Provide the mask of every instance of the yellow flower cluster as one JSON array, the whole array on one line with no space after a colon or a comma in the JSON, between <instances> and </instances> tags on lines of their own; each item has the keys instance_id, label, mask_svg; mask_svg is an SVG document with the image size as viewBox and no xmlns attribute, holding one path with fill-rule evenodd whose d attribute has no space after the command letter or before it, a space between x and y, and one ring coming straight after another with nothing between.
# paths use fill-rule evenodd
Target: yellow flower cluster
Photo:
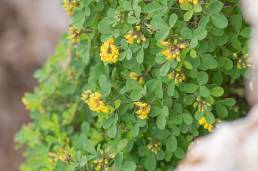
<instances>
[{"instance_id":1,"label":"yellow flower cluster","mask_svg":"<svg viewBox=\"0 0 258 171\"><path fill-rule=\"evenodd\" d=\"M179 0L180 5L181 4L186 3L194 4L195 5L199 3L199 0Z\"/></svg>"},{"instance_id":2,"label":"yellow flower cluster","mask_svg":"<svg viewBox=\"0 0 258 171\"><path fill-rule=\"evenodd\" d=\"M142 33L139 31L141 30L140 26L136 26L136 27L135 31L131 31L126 34L125 37L125 38L129 44L133 44L135 41L135 39L138 44L140 44L138 43L145 42L146 40L146 39Z\"/></svg>"},{"instance_id":3,"label":"yellow flower cluster","mask_svg":"<svg viewBox=\"0 0 258 171\"><path fill-rule=\"evenodd\" d=\"M94 161L92 162L95 166L95 171L101 171L102 168L105 168L102 170L107 171L108 171L108 160L106 159L102 160L104 159L100 159L96 160L92 160Z\"/></svg>"},{"instance_id":4,"label":"yellow flower cluster","mask_svg":"<svg viewBox=\"0 0 258 171\"><path fill-rule=\"evenodd\" d=\"M113 159L114 161L115 155L116 154L110 154L107 156L104 157L106 158L97 159L92 161L93 164L95 168L95 171L102 171L100 170L104 171L108 171L109 170L108 168L110 161L111 163Z\"/></svg>"},{"instance_id":5,"label":"yellow flower cluster","mask_svg":"<svg viewBox=\"0 0 258 171\"><path fill-rule=\"evenodd\" d=\"M156 153L160 150L161 146L161 143L151 143L147 145L147 148L152 152L156 154L158 154Z\"/></svg>"},{"instance_id":6,"label":"yellow flower cluster","mask_svg":"<svg viewBox=\"0 0 258 171\"><path fill-rule=\"evenodd\" d=\"M198 111L201 112L205 112L208 108L208 107L212 105L210 104L209 103L205 101L200 99L200 97L197 97L196 100L193 105L195 109L196 107Z\"/></svg>"},{"instance_id":7,"label":"yellow flower cluster","mask_svg":"<svg viewBox=\"0 0 258 171\"><path fill-rule=\"evenodd\" d=\"M198 122L200 125L201 125L210 132L212 132L214 128L212 124L209 124L205 118L206 117L201 117Z\"/></svg>"},{"instance_id":8,"label":"yellow flower cluster","mask_svg":"<svg viewBox=\"0 0 258 171\"><path fill-rule=\"evenodd\" d=\"M134 104L137 108L136 114L137 114L140 119L145 119L147 118L149 113L151 109L151 106L148 104L143 102L137 101L139 102L134 102Z\"/></svg>"},{"instance_id":9,"label":"yellow flower cluster","mask_svg":"<svg viewBox=\"0 0 258 171\"><path fill-rule=\"evenodd\" d=\"M118 61L119 57L119 51L117 47L115 46L114 42L114 38L111 38L109 39L102 44L100 51L100 56L102 61L109 63L116 63Z\"/></svg>"},{"instance_id":10,"label":"yellow flower cluster","mask_svg":"<svg viewBox=\"0 0 258 171\"><path fill-rule=\"evenodd\" d=\"M110 109L109 109L108 105L107 105L102 101L101 97L102 95L98 92L92 92L91 90L87 90L83 92L81 96L81 99L89 106L90 110L95 111L93 112L104 113L109 113Z\"/></svg>"},{"instance_id":11,"label":"yellow flower cluster","mask_svg":"<svg viewBox=\"0 0 258 171\"><path fill-rule=\"evenodd\" d=\"M69 37L68 35L69 40L73 43L79 43L80 41L80 37L81 31L78 29L72 26L70 26L69 29Z\"/></svg>"},{"instance_id":12,"label":"yellow flower cluster","mask_svg":"<svg viewBox=\"0 0 258 171\"><path fill-rule=\"evenodd\" d=\"M53 152L49 152L48 154L48 158L51 163L54 163L58 161L59 160L64 162L68 162L72 160L72 154L71 154L67 151L66 151L63 149L59 149L57 153Z\"/></svg>"},{"instance_id":13,"label":"yellow flower cluster","mask_svg":"<svg viewBox=\"0 0 258 171\"><path fill-rule=\"evenodd\" d=\"M185 74L181 71L174 71L170 72L167 76L169 80L174 80L174 81L176 85L181 83L186 80L186 78Z\"/></svg>"},{"instance_id":14,"label":"yellow flower cluster","mask_svg":"<svg viewBox=\"0 0 258 171\"><path fill-rule=\"evenodd\" d=\"M145 82L143 77L138 75L136 72L130 72L129 75L130 78L137 81L140 85L144 85L144 81Z\"/></svg>"},{"instance_id":15,"label":"yellow flower cluster","mask_svg":"<svg viewBox=\"0 0 258 171\"><path fill-rule=\"evenodd\" d=\"M79 6L79 4L78 0L64 0L63 5L65 10L69 16L72 16L75 8Z\"/></svg>"},{"instance_id":16,"label":"yellow flower cluster","mask_svg":"<svg viewBox=\"0 0 258 171\"><path fill-rule=\"evenodd\" d=\"M185 49L187 47L186 43L183 42L179 43L178 42L176 39L174 42L165 41L161 41L160 43L161 45L166 47L161 53L165 56L167 60L177 60L178 62L181 61L181 49Z\"/></svg>"},{"instance_id":17,"label":"yellow flower cluster","mask_svg":"<svg viewBox=\"0 0 258 171\"><path fill-rule=\"evenodd\" d=\"M236 59L236 63L237 69L245 69L251 67L251 64L250 59L247 53L246 55L245 55L241 58L236 55L238 54L233 54L234 58Z\"/></svg>"}]
</instances>

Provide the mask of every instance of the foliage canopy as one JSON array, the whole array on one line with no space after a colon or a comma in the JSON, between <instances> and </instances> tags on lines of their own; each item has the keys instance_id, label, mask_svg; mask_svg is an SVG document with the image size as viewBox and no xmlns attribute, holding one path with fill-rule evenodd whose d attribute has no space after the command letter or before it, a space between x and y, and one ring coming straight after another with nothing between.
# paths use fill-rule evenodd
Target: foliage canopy
<instances>
[{"instance_id":1,"label":"foliage canopy","mask_svg":"<svg viewBox=\"0 0 258 171\"><path fill-rule=\"evenodd\" d=\"M47 171L52 170L63 171L82 170L127 171L141 170L156 171L174 170L179 160L183 158L189 145L197 137L211 132L220 120L230 120L240 117L246 110L246 103L243 96L243 77L249 65L247 58L247 42L251 29L243 21L237 0L232 0L121 0L65 0L64 7L72 19L71 27L57 45L55 54L49 58L44 67L36 72L35 76L39 82L33 93L26 94L23 100L26 107L30 112L31 123L24 125L16 137L17 144L26 144L26 163L20 166L22 171Z\"/></svg>"}]
</instances>

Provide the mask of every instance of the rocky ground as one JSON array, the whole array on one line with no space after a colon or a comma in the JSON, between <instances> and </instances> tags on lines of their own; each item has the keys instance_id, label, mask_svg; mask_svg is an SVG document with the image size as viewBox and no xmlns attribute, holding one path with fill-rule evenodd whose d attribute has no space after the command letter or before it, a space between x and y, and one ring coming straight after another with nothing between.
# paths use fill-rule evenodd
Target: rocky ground
<instances>
[{"instance_id":1,"label":"rocky ground","mask_svg":"<svg viewBox=\"0 0 258 171\"><path fill-rule=\"evenodd\" d=\"M68 23L68 19L62 9L59 0L0 0L0 72L0 171L11 171L18 170L18 166L21 159L21 153L15 150L15 145L13 141L15 132L19 129L22 123L30 121L21 103L21 98L26 91L31 91L37 82L33 78L34 71L45 61L47 57L51 55L60 34L66 30Z\"/></svg>"}]
</instances>

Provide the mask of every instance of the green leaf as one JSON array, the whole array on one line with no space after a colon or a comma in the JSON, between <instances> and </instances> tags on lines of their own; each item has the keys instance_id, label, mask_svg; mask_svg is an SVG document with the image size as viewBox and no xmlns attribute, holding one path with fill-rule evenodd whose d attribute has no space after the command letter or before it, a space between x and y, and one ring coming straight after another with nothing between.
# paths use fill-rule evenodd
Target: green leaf
<instances>
[{"instance_id":1,"label":"green leaf","mask_svg":"<svg viewBox=\"0 0 258 171\"><path fill-rule=\"evenodd\" d=\"M185 154L184 150L183 149L179 147L180 148L176 148L178 149L174 152L176 158L180 159L184 158Z\"/></svg>"},{"instance_id":2,"label":"green leaf","mask_svg":"<svg viewBox=\"0 0 258 171\"><path fill-rule=\"evenodd\" d=\"M177 139L173 136L171 136L167 139L166 144L166 151L171 152L172 152L176 151L177 147Z\"/></svg>"},{"instance_id":3,"label":"green leaf","mask_svg":"<svg viewBox=\"0 0 258 171\"><path fill-rule=\"evenodd\" d=\"M228 116L228 112L227 108L223 105L222 104L218 104L217 106L216 104L216 109L217 115L221 117L222 118L226 118Z\"/></svg>"},{"instance_id":4,"label":"green leaf","mask_svg":"<svg viewBox=\"0 0 258 171\"><path fill-rule=\"evenodd\" d=\"M144 51L142 47L137 54L136 59L138 64L142 64L144 59Z\"/></svg>"},{"instance_id":5,"label":"green leaf","mask_svg":"<svg viewBox=\"0 0 258 171\"><path fill-rule=\"evenodd\" d=\"M155 35L155 39L158 40L162 40L166 39L169 34L169 29L162 29L158 31L157 31Z\"/></svg>"},{"instance_id":6,"label":"green leaf","mask_svg":"<svg viewBox=\"0 0 258 171\"><path fill-rule=\"evenodd\" d=\"M207 83L208 81L209 76L208 75L206 72L199 72L197 78L197 83L198 81L199 85L203 85Z\"/></svg>"},{"instance_id":7,"label":"green leaf","mask_svg":"<svg viewBox=\"0 0 258 171\"><path fill-rule=\"evenodd\" d=\"M210 93L209 89L205 86L200 86L200 95L203 97L207 97L211 94Z\"/></svg>"},{"instance_id":8,"label":"green leaf","mask_svg":"<svg viewBox=\"0 0 258 171\"><path fill-rule=\"evenodd\" d=\"M181 3L180 6L183 10L188 11L192 10L192 5L188 3Z\"/></svg>"},{"instance_id":9,"label":"green leaf","mask_svg":"<svg viewBox=\"0 0 258 171\"><path fill-rule=\"evenodd\" d=\"M121 170L122 171L135 171L136 169L136 164L132 161L124 161L126 162L122 165Z\"/></svg>"},{"instance_id":10,"label":"green leaf","mask_svg":"<svg viewBox=\"0 0 258 171\"><path fill-rule=\"evenodd\" d=\"M155 170L156 166L156 159L154 154L150 154L150 156L149 154L145 160L144 164L145 168L149 171L151 171Z\"/></svg>"},{"instance_id":11,"label":"green leaf","mask_svg":"<svg viewBox=\"0 0 258 171\"><path fill-rule=\"evenodd\" d=\"M166 76L169 70L170 70L170 66L171 66L170 62L167 62L161 66L160 71L160 75L162 76Z\"/></svg>"},{"instance_id":12,"label":"green leaf","mask_svg":"<svg viewBox=\"0 0 258 171\"><path fill-rule=\"evenodd\" d=\"M178 18L176 14L174 13L170 15L169 22L169 27L172 28L175 24Z\"/></svg>"},{"instance_id":13,"label":"green leaf","mask_svg":"<svg viewBox=\"0 0 258 171\"><path fill-rule=\"evenodd\" d=\"M159 30L169 30L170 29L168 25L165 20L160 17L154 17L151 21L151 25L152 25L154 29Z\"/></svg>"},{"instance_id":14,"label":"green leaf","mask_svg":"<svg viewBox=\"0 0 258 171\"><path fill-rule=\"evenodd\" d=\"M232 15L230 18L230 22L233 28L236 32L240 32L242 25L242 19L243 19L241 15L237 14L238 15Z\"/></svg>"},{"instance_id":15,"label":"green leaf","mask_svg":"<svg viewBox=\"0 0 258 171\"><path fill-rule=\"evenodd\" d=\"M139 20L134 16L128 16L127 21L129 24L134 24Z\"/></svg>"},{"instance_id":16,"label":"green leaf","mask_svg":"<svg viewBox=\"0 0 258 171\"><path fill-rule=\"evenodd\" d=\"M101 75L99 78L99 83L100 89L102 94L106 95L110 94L111 90L111 85L109 80L105 75Z\"/></svg>"},{"instance_id":17,"label":"green leaf","mask_svg":"<svg viewBox=\"0 0 258 171\"><path fill-rule=\"evenodd\" d=\"M180 34L181 34L183 38L188 39L192 39L192 33L191 29L188 28L188 27L184 27L180 30Z\"/></svg>"},{"instance_id":18,"label":"green leaf","mask_svg":"<svg viewBox=\"0 0 258 171\"><path fill-rule=\"evenodd\" d=\"M223 95L224 93L224 89L221 87L215 87L210 90L211 95L215 97L219 97Z\"/></svg>"},{"instance_id":19,"label":"green leaf","mask_svg":"<svg viewBox=\"0 0 258 171\"><path fill-rule=\"evenodd\" d=\"M221 103L226 106L231 107L235 105L236 104L236 100L232 98L225 98L224 100L218 101Z\"/></svg>"},{"instance_id":20,"label":"green leaf","mask_svg":"<svg viewBox=\"0 0 258 171\"><path fill-rule=\"evenodd\" d=\"M162 130L165 129L166 123L166 116L164 114L160 114L157 118L156 123L158 128Z\"/></svg>"},{"instance_id":21,"label":"green leaf","mask_svg":"<svg viewBox=\"0 0 258 171\"><path fill-rule=\"evenodd\" d=\"M188 93L193 93L198 89L198 85L191 83L187 83L189 84L186 84L182 87L184 87L184 91Z\"/></svg>"},{"instance_id":22,"label":"green leaf","mask_svg":"<svg viewBox=\"0 0 258 171\"><path fill-rule=\"evenodd\" d=\"M198 45L198 40L194 38L193 38L190 43L190 47L193 48L197 47Z\"/></svg>"},{"instance_id":23,"label":"green leaf","mask_svg":"<svg viewBox=\"0 0 258 171\"><path fill-rule=\"evenodd\" d=\"M120 1L121 5L122 6L124 10L128 10L128 11L132 9L131 3L129 1L123 0L124 1Z\"/></svg>"},{"instance_id":24,"label":"green leaf","mask_svg":"<svg viewBox=\"0 0 258 171\"><path fill-rule=\"evenodd\" d=\"M129 60L132 58L132 52L130 48L128 48L126 52L126 59Z\"/></svg>"},{"instance_id":25,"label":"green leaf","mask_svg":"<svg viewBox=\"0 0 258 171\"><path fill-rule=\"evenodd\" d=\"M162 98L163 96L162 82L161 81L156 79L151 79L153 80L149 80L146 84L147 88L147 92L151 95L152 93L155 97L159 98Z\"/></svg>"},{"instance_id":26,"label":"green leaf","mask_svg":"<svg viewBox=\"0 0 258 171\"><path fill-rule=\"evenodd\" d=\"M139 127L140 126L136 125L132 128L132 131L131 129L132 135L133 137L137 137L139 133Z\"/></svg>"},{"instance_id":27,"label":"green leaf","mask_svg":"<svg viewBox=\"0 0 258 171\"><path fill-rule=\"evenodd\" d=\"M85 151L91 153L92 154L96 154L96 151L94 146L90 140L89 140L85 141L85 142L83 146Z\"/></svg>"},{"instance_id":28,"label":"green leaf","mask_svg":"<svg viewBox=\"0 0 258 171\"><path fill-rule=\"evenodd\" d=\"M197 53L196 50L192 49L190 51L190 55L192 58L196 58L197 57ZM187 69L188 69L188 68L187 67Z\"/></svg>"},{"instance_id":29,"label":"green leaf","mask_svg":"<svg viewBox=\"0 0 258 171\"><path fill-rule=\"evenodd\" d=\"M234 65L231 59L227 58L225 58L225 63L224 68L227 70L231 70L232 69Z\"/></svg>"},{"instance_id":30,"label":"green leaf","mask_svg":"<svg viewBox=\"0 0 258 171\"><path fill-rule=\"evenodd\" d=\"M185 65L186 69L191 70L193 67L191 63L189 61L185 60L184 61L184 67Z\"/></svg>"},{"instance_id":31,"label":"green leaf","mask_svg":"<svg viewBox=\"0 0 258 171\"><path fill-rule=\"evenodd\" d=\"M209 112L210 113L206 113L204 116L207 121L209 124L213 124L215 122L215 118L213 114Z\"/></svg>"},{"instance_id":32,"label":"green leaf","mask_svg":"<svg viewBox=\"0 0 258 171\"><path fill-rule=\"evenodd\" d=\"M228 20L227 19L224 15L220 14L215 14L211 16L211 19L215 27L216 26L218 28L222 29L226 28L228 24Z\"/></svg>"},{"instance_id":33,"label":"green leaf","mask_svg":"<svg viewBox=\"0 0 258 171\"><path fill-rule=\"evenodd\" d=\"M193 121L193 118L191 114L187 113L183 113L183 117L182 115L184 123L188 125L191 125Z\"/></svg>"},{"instance_id":34,"label":"green leaf","mask_svg":"<svg viewBox=\"0 0 258 171\"><path fill-rule=\"evenodd\" d=\"M133 90L130 94L130 97L132 101L137 101L142 97L144 92L143 89L135 89L137 90Z\"/></svg>"},{"instance_id":35,"label":"green leaf","mask_svg":"<svg viewBox=\"0 0 258 171\"><path fill-rule=\"evenodd\" d=\"M195 6L194 4L194 9L192 10L196 13L198 13L202 11L202 6L200 4L196 4Z\"/></svg>"},{"instance_id":36,"label":"green leaf","mask_svg":"<svg viewBox=\"0 0 258 171\"><path fill-rule=\"evenodd\" d=\"M109 129L108 127L107 134L110 138L114 138L115 137L117 132L117 128L116 124L112 124L112 125Z\"/></svg>"},{"instance_id":37,"label":"green leaf","mask_svg":"<svg viewBox=\"0 0 258 171\"><path fill-rule=\"evenodd\" d=\"M198 27L195 31L194 29L193 36L194 38L198 40L203 40L207 35L207 30L206 29L202 27Z\"/></svg>"},{"instance_id":38,"label":"green leaf","mask_svg":"<svg viewBox=\"0 0 258 171\"><path fill-rule=\"evenodd\" d=\"M121 100L117 99L116 101L115 99L114 105L115 109L118 109L119 108L121 104Z\"/></svg>"},{"instance_id":39,"label":"green leaf","mask_svg":"<svg viewBox=\"0 0 258 171\"><path fill-rule=\"evenodd\" d=\"M169 96L173 96L174 94L175 86L174 82L170 82L169 84L168 82L167 92Z\"/></svg>"},{"instance_id":40,"label":"green leaf","mask_svg":"<svg viewBox=\"0 0 258 171\"><path fill-rule=\"evenodd\" d=\"M152 1L154 2L149 3L145 6L144 11L146 13L148 13L153 14L151 13L162 11L164 8L164 6L163 6L156 1Z\"/></svg>"},{"instance_id":41,"label":"green leaf","mask_svg":"<svg viewBox=\"0 0 258 171\"><path fill-rule=\"evenodd\" d=\"M113 123L116 122L116 118L114 117L109 117L108 119L104 120L103 124L103 128L106 129L112 126Z\"/></svg>"},{"instance_id":42,"label":"green leaf","mask_svg":"<svg viewBox=\"0 0 258 171\"><path fill-rule=\"evenodd\" d=\"M128 140L126 139L122 139L124 140L121 140L117 146L116 150L117 148L117 152L123 151L126 146L127 146L128 142Z\"/></svg>"},{"instance_id":43,"label":"green leaf","mask_svg":"<svg viewBox=\"0 0 258 171\"><path fill-rule=\"evenodd\" d=\"M217 59L213 59L215 58L209 54L205 54L205 55L201 57L201 63L202 67L209 69L213 69L217 68L218 64L216 60Z\"/></svg>"},{"instance_id":44,"label":"green leaf","mask_svg":"<svg viewBox=\"0 0 258 171\"><path fill-rule=\"evenodd\" d=\"M193 11L191 10L192 11L187 11L184 15L184 21L190 21L193 15Z\"/></svg>"},{"instance_id":45,"label":"green leaf","mask_svg":"<svg viewBox=\"0 0 258 171\"><path fill-rule=\"evenodd\" d=\"M241 36L245 38L250 38L251 32L251 28L249 27L245 27L240 33Z\"/></svg>"},{"instance_id":46,"label":"green leaf","mask_svg":"<svg viewBox=\"0 0 258 171\"><path fill-rule=\"evenodd\" d=\"M224 5L221 1L215 0L211 1L213 3L209 4L209 5L207 9L207 13L208 12L212 14L218 13L222 10Z\"/></svg>"}]
</instances>

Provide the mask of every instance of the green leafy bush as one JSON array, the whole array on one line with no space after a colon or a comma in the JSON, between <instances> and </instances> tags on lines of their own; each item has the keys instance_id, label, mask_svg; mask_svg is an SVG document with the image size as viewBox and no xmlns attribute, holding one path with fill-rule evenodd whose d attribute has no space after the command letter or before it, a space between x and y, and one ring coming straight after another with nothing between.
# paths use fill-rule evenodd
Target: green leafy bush
<instances>
[{"instance_id":1,"label":"green leafy bush","mask_svg":"<svg viewBox=\"0 0 258 171\"><path fill-rule=\"evenodd\" d=\"M243 77L249 65L247 58L247 45L250 29L243 21L237 0L219 1L215 0L97 0L65 0L64 6L68 14L72 16L72 22L68 33L60 40L55 53L41 70L37 71L35 75L39 82L34 92L26 94L23 101L33 121L23 127L16 137L17 144L26 144L26 162L20 166L22 171L76 170L81 171L105 170L114 171L154 170L158 171L173 170L176 166L179 160L183 158L189 145L196 137L210 133L219 121L237 119L246 112L247 104L243 96Z\"/></svg>"}]
</instances>

